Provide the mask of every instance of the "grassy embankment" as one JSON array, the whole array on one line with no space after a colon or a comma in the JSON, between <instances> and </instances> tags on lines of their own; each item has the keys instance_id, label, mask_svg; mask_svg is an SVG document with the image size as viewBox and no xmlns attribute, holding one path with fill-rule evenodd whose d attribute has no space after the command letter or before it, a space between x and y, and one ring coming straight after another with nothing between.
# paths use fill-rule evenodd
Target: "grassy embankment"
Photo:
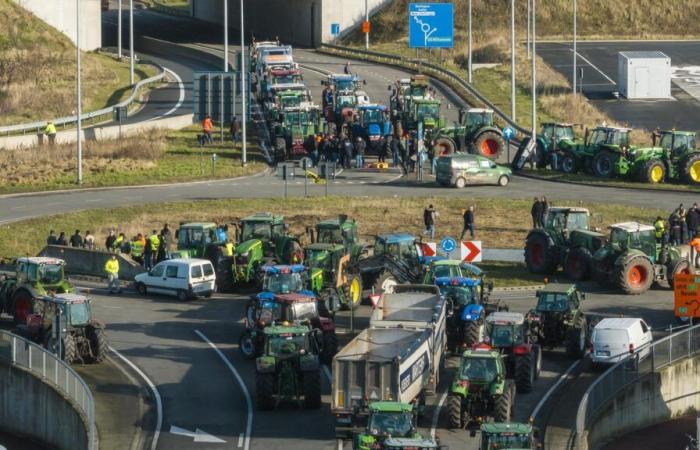
<instances>
[{"instance_id":1,"label":"grassy embankment","mask_svg":"<svg viewBox=\"0 0 700 450\"><path fill-rule=\"evenodd\" d=\"M371 236L381 232L405 231L420 235L422 228L422 210L431 202L440 213L437 224L438 236L449 235L458 237L461 230L461 211L469 204L475 205L477 225L476 238L482 241L484 248L522 248L530 223L530 202L525 200L460 199L439 197L421 198L394 198L389 204L386 198L348 198L328 197L308 199L239 199L168 203L146 208L141 205L108 209L99 209L28 220L0 227L0 255L7 258L17 255L36 254L41 248L49 229L71 233L73 229L91 230L101 243L112 228L129 236L152 229L160 229L163 223L177 224L181 221L213 221L219 223L233 223L245 215L262 211L269 211L286 216L292 234L303 236L305 226L344 213L359 220L362 239L371 240ZM648 223L661 211L601 203L580 205L595 211L592 221L594 225L600 227L620 221L635 220ZM482 265L496 280L496 286L538 284L542 278L528 273L522 265L488 263Z\"/></svg>"},{"instance_id":2,"label":"grassy embankment","mask_svg":"<svg viewBox=\"0 0 700 450\"><path fill-rule=\"evenodd\" d=\"M5 125L44 120L71 115L75 109L75 76L76 54L75 47L67 37L10 0L0 0L0 62L0 125ZM81 59L81 69L83 108L85 112L97 110L116 103L128 97L131 93L128 62L120 62L109 56L92 52L83 52ZM153 66L138 64L135 71L136 81L150 77L157 72Z\"/></svg>"}]
</instances>

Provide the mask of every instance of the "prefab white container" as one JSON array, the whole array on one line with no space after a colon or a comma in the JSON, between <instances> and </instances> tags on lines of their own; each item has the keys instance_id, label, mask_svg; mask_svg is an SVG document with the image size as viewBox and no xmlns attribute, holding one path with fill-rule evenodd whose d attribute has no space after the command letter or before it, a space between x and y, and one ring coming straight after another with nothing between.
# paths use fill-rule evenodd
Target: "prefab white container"
<instances>
[{"instance_id":1,"label":"prefab white container","mask_svg":"<svg viewBox=\"0 0 700 450\"><path fill-rule=\"evenodd\" d=\"M620 94L628 99L648 99L671 98L671 58L658 51L631 51L629 52L619 52L618 57L618 90Z\"/></svg>"}]
</instances>

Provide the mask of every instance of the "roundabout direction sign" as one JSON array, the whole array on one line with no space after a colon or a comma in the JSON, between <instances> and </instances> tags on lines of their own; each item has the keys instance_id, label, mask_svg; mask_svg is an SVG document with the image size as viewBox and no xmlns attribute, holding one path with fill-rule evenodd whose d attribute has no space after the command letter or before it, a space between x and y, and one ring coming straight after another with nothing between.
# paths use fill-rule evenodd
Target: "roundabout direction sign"
<instances>
[{"instance_id":1,"label":"roundabout direction sign","mask_svg":"<svg viewBox=\"0 0 700 450\"><path fill-rule=\"evenodd\" d=\"M440 248L448 255L448 259L450 253L456 250L457 244L456 240L453 238L448 236L448 237L443 238L440 242Z\"/></svg>"}]
</instances>

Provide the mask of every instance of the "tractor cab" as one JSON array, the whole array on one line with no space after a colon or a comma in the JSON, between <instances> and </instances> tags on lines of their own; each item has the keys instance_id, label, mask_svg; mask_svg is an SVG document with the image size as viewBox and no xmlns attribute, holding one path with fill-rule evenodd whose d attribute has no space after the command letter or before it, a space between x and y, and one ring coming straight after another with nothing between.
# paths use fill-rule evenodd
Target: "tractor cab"
<instances>
[{"instance_id":1,"label":"tractor cab","mask_svg":"<svg viewBox=\"0 0 700 450\"><path fill-rule=\"evenodd\" d=\"M481 287L481 279L445 276L435 278L435 285L439 287L442 295L454 309L473 304L482 304Z\"/></svg>"},{"instance_id":2,"label":"tractor cab","mask_svg":"<svg viewBox=\"0 0 700 450\"><path fill-rule=\"evenodd\" d=\"M653 143L653 147L659 146L668 152L671 157L676 158L684 156L689 153L696 151L696 133L690 132L671 130L661 130L652 134Z\"/></svg>"},{"instance_id":3,"label":"tractor cab","mask_svg":"<svg viewBox=\"0 0 700 450\"><path fill-rule=\"evenodd\" d=\"M318 348L316 344L316 340L310 338L310 332L309 328L305 326L295 325L283 322L283 323L269 326L264 329L264 355L261 359L266 359L270 357L285 359L307 354L312 355L318 354Z\"/></svg>"},{"instance_id":4,"label":"tractor cab","mask_svg":"<svg viewBox=\"0 0 700 450\"><path fill-rule=\"evenodd\" d=\"M609 127L599 126L592 131L586 130L585 143L586 147L597 146L614 146L623 149L628 149L630 146L630 138L631 130L627 128Z\"/></svg>"},{"instance_id":5,"label":"tractor cab","mask_svg":"<svg viewBox=\"0 0 700 450\"><path fill-rule=\"evenodd\" d=\"M538 313L551 313L566 314L577 311L580 307L581 301L585 299L585 294L578 291L575 285L569 285L552 283L547 285L544 289L537 291L536 294L538 301L535 311Z\"/></svg>"},{"instance_id":6,"label":"tractor cab","mask_svg":"<svg viewBox=\"0 0 700 450\"><path fill-rule=\"evenodd\" d=\"M575 139L575 135L572 124L556 123L551 123L543 123L541 133L546 140L550 142L554 141L556 143L563 139L567 139L572 141Z\"/></svg>"},{"instance_id":7,"label":"tractor cab","mask_svg":"<svg viewBox=\"0 0 700 450\"><path fill-rule=\"evenodd\" d=\"M431 261L425 275L423 283L426 284L434 284L438 278L442 278L446 277L451 278L464 278L479 279L483 277L483 271L476 266L460 260L450 259L439 259Z\"/></svg>"},{"instance_id":8,"label":"tractor cab","mask_svg":"<svg viewBox=\"0 0 700 450\"><path fill-rule=\"evenodd\" d=\"M424 130L427 130L435 128L440 128L444 126L444 119L440 115L440 109L441 103L439 100L427 99L415 99L412 103L411 118L414 126L409 125L407 129L412 130L417 129L417 124L422 122Z\"/></svg>"},{"instance_id":9,"label":"tractor cab","mask_svg":"<svg viewBox=\"0 0 700 450\"><path fill-rule=\"evenodd\" d=\"M207 246L211 244L224 243L227 239L227 226L218 227L216 223L182 223L175 233L175 237L177 241L177 249L181 257L204 258Z\"/></svg>"},{"instance_id":10,"label":"tractor cab","mask_svg":"<svg viewBox=\"0 0 700 450\"><path fill-rule=\"evenodd\" d=\"M92 316L90 303L91 301L88 296L72 293L66 293L53 296L47 295L36 299L34 306L34 316L38 315L44 322L50 326L55 316L60 314L65 323L73 327L78 327L85 326L90 320ZM30 327L34 322L33 315L30 314L27 321Z\"/></svg>"},{"instance_id":11,"label":"tractor cab","mask_svg":"<svg viewBox=\"0 0 700 450\"><path fill-rule=\"evenodd\" d=\"M517 449L532 450L540 448L536 441L536 437L532 425L520 423L485 423L480 426L481 434L481 439L480 450L513 450Z\"/></svg>"},{"instance_id":12,"label":"tractor cab","mask_svg":"<svg viewBox=\"0 0 700 450\"><path fill-rule=\"evenodd\" d=\"M374 247L374 255L388 255L399 261L404 261L418 265L422 255L417 244L417 238L411 234L403 233L395 233L397 234L382 235L376 236Z\"/></svg>"},{"instance_id":13,"label":"tractor cab","mask_svg":"<svg viewBox=\"0 0 700 450\"><path fill-rule=\"evenodd\" d=\"M245 242L251 240L260 240L268 242L284 236L287 230L287 227L282 216L274 216L269 213L258 213L251 216L246 217L241 220L240 229L240 242Z\"/></svg>"},{"instance_id":14,"label":"tractor cab","mask_svg":"<svg viewBox=\"0 0 700 450\"><path fill-rule=\"evenodd\" d=\"M263 291L275 294L286 294L296 292L305 291L307 284L307 275L306 268L299 263L294 265L283 265L263 266L264 277L263 280Z\"/></svg>"},{"instance_id":15,"label":"tractor cab","mask_svg":"<svg viewBox=\"0 0 700 450\"><path fill-rule=\"evenodd\" d=\"M377 143L381 138L389 133L391 124L386 116L387 109L385 105L369 104L359 105L358 110L359 122L363 132L363 138L371 145Z\"/></svg>"},{"instance_id":16,"label":"tractor cab","mask_svg":"<svg viewBox=\"0 0 700 450\"><path fill-rule=\"evenodd\" d=\"M335 91L348 91L353 92L359 89L361 84L366 84L366 81L360 79L356 75L348 74L333 73L328 75L327 80L321 83L325 85L332 86Z\"/></svg>"},{"instance_id":17,"label":"tractor cab","mask_svg":"<svg viewBox=\"0 0 700 450\"><path fill-rule=\"evenodd\" d=\"M331 219L322 221L317 223L314 230L306 229L310 236L311 242L315 244L340 244L345 248L346 252L354 257L358 256L362 249L362 245L360 244L357 226L357 222L353 219L349 219L346 215L341 215L336 219Z\"/></svg>"},{"instance_id":18,"label":"tractor cab","mask_svg":"<svg viewBox=\"0 0 700 450\"><path fill-rule=\"evenodd\" d=\"M490 347L500 349L511 349L526 342L524 319L523 314L510 312L495 312L486 317L486 342Z\"/></svg>"},{"instance_id":19,"label":"tractor cab","mask_svg":"<svg viewBox=\"0 0 700 450\"><path fill-rule=\"evenodd\" d=\"M489 109L477 108L470 108L468 109L461 109L459 112L459 123L469 129L494 126L494 118L493 120L494 111Z\"/></svg>"},{"instance_id":20,"label":"tractor cab","mask_svg":"<svg viewBox=\"0 0 700 450\"><path fill-rule=\"evenodd\" d=\"M590 231L590 214L587 209L574 207L553 207L549 209L545 225L545 230L549 231L553 238L555 243L562 244L569 241L577 241L579 236L585 234ZM595 230L591 232L599 235ZM582 244L582 242L576 242L576 244Z\"/></svg>"},{"instance_id":21,"label":"tractor cab","mask_svg":"<svg viewBox=\"0 0 700 450\"><path fill-rule=\"evenodd\" d=\"M412 404L388 401L378 401L368 404L369 415L366 428L360 433L354 436L354 444L353 448L360 449L387 448L387 439L407 439L414 441L414 445L410 445L411 448L425 448L421 446L416 446L415 440L422 440L421 436L417 431L417 422L416 410ZM409 448L401 445L400 449Z\"/></svg>"},{"instance_id":22,"label":"tractor cab","mask_svg":"<svg viewBox=\"0 0 700 450\"><path fill-rule=\"evenodd\" d=\"M609 247L615 253L626 252L629 250L638 250L649 257L654 263L657 256L657 242L655 234L655 229L653 226L640 224L635 222L627 222L611 225L610 228Z\"/></svg>"},{"instance_id":23,"label":"tractor cab","mask_svg":"<svg viewBox=\"0 0 700 450\"><path fill-rule=\"evenodd\" d=\"M40 256L32 256L34 257L17 258L15 270L17 278L17 284L28 284L39 291L47 292L51 291L59 293L71 292L73 289L68 282L65 277L64 269L66 264L62 259Z\"/></svg>"}]
</instances>

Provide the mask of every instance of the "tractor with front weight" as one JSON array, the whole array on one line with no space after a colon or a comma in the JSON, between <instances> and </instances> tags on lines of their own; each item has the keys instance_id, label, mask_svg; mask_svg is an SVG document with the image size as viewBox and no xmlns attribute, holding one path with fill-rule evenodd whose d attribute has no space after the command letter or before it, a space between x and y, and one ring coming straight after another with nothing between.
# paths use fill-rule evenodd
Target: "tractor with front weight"
<instances>
[{"instance_id":1,"label":"tractor with front weight","mask_svg":"<svg viewBox=\"0 0 700 450\"><path fill-rule=\"evenodd\" d=\"M65 277L65 262L61 259L49 257L22 257L15 260L15 275L7 277L3 276L0 280L0 311L12 316L16 323L26 324L27 317L33 313L34 300L50 294L64 294L73 292L74 288Z\"/></svg>"},{"instance_id":2,"label":"tractor with front weight","mask_svg":"<svg viewBox=\"0 0 700 450\"><path fill-rule=\"evenodd\" d=\"M528 151L536 151L535 164L536 168L544 168L550 159L550 155L559 151L559 141L566 139L570 145L575 143L580 145L581 141L577 141L572 124L546 122L542 124L541 131L536 137L536 146L533 148L529 148L531 136L527 136L522 139L512 162L512 168L515 170L521 170L524 166L526 162L530 160L531 155Z\"/></svg>"},{"instance_id":3,"label":"tractor with front weight","mask_svg":"<svg viewBox=\"0 0 700 450\"><path fill-rule=\"evenodd\" d=\"M536 307L528 312L526 319L530 326L531 334L535 336L540 346L551 349L565 344L567 356L578 360L584 356L589 338L588 333L587 319L581 308L581 303L585 298L585 294L577 290L576 285L569 285L552 283L546 285L544 289L536 291L537 301Z\"/></svg>"},{"instance_id":4,"label":"tractor with front weight","mask_svg":"<svg viewBox=\"0 0 700 450\"><path fill-rule=\"evenodd\" d=\"M575 173L582 171L593 174L598 177L607 178L613 176L616 165L620 155L637 149L630 146L630 129L617 127L600 126L590 131L586 129L584 140L580 141L569 139L563 139L559 140L560 159L559 169L566 173Z\"/></svg>"},{"instance_id":5,"label":"tractor with front weight","mask_svg":"<svg viewBox=\"0 0 700 450\"><path fill-rule=\"evenodd\" d=\"M458 152L475 154L496 160L505 149L506 145L501 130L494 123L494 111L489 109L471 108L459 110L459 122L452 127L437 128L430 136L432 143L433 153L437 156L443 156Z\"/></svg>"},{"instance_id":6,"label":"tractor with front weight","mask_svg":"<svg viewBox=\"0 0 700 450\"><path fill-rule=\"evenodd\" d=\"M674 275L681 273L688 273L692 270L690 262L690 247L686 245L670 246L662 239L660 243L655 237L655 227L634 222L617 223L610 226L610 236L606 245L598 250L593 256L591 264L593 279L603 286L612 286L629 295L639 295L649 290L654 283L663 283L672 287Z\"/></svg>"},{"instance_id":7,"label":"tractor with front weight","mask_svg":"<svg viewBox=\"0 0 700 450\"><path fill-rule=\"evenodd\" d=\"M535 228L528 233L525 246L525 262L529 272L546 275L553 273L561 266L566 276L575 281L589 279L591 268L592 255L605 244L607 236L590 227L590 214L587 209L576 207L553 207L549 209L544 228Z\"/></svg>"},{"instance_id":8,"label":"tractor with front weight","mask_svg":"<svg viewBox=\"0 0 700 450\"><path fill-rule=\"evenodd\" d=\"M451 386L447 399L447 410L449 427L455 429L462 429L468 426L479 425L492 419L496 422L509 422L514 411L516 391L515 383L507 377L505 358L501 353L483 348L466 350L462 355L460 365Z\"/></svg>"},{"instance_id":9,"label":"tractor with front weight","mask_svg":"<svg viewBox=\"0 0 700 450\"><path fill-rule=\"evenodd\" d=\"M273 410L280 401L294 401L302 404L306 409L318 409L321 405L321 372L317 334L317 330L310 330L303 325L270 325L263 330L263 347L262 354L256 360L256 405L258 410Z\"/></svg>"},{"instance_id":10,"label":"tractor with front weight","mask_svg":"<svg viewBox=\"0 0 700 450\"><path fill-rule=\"evenodd\" d=\"M530 423L519 423L509 422L507 423L486 423L481 425L481 441L479 450L505 450L509 449L530 450L542 449L542 446L538 439L537 432Z\"/></svg>"},{"instance_id":11,"label":"tractor with front weight","mask_svg":"<svg viewBox=\"0 0 700 450\"><path fill-rule=\"evenodd\" d=\"M18 324L15 330L16 333L37 343L58 356L69 364L78 363L102 363L106 357L108 349L104 325L92 317L90 297L74 293L53 294L34 297L31 301L31 308L32 312L27 315L25 323Z\"/></svg>"},{"instance_id":12,"label":"tractor with front weight","mask_svg":"<svg viewBox=\"0 0 700 450\"><path fill-rule=\"evenodd\" d=\"M310 156L304 146L305 140L310 136L316 136L322 131L321 110L316 104L303 102L298 106L288 107L281 110L278 115L276 121L270 126L270 139L273 144L275 157L276 161L293 160L298 160L302 158Z\"/></svg>"},{"instance_id":13,"label":"tractor with front weight","mask_svg":"<svg viewBox=\"0 0 700 450\"><path fill-rule=\"evenodd\" d=\"M419 449L424 450L435 449L439 447L435 439L421 436L417 428L417 408L414 404L392 401L376 401L368 404L368 415L366 428L353 436L353 450L398 450Z\"/></svg>"},{"instance_id":14,"label":"tractor with front weight","mask_svg":"<svg viewBox=\"0 0 700 450\"><path fill-rule=\"evenodd\" d=\"M541 348L536 342L536 337L531 332L529 324L525 322L525 317L520 313L500 311L490 314L486 319L486 336L483 343L475 347L483 347L500 351L504 355L508 377L514 379L519 393L527 393L531 391L535 381L539 376L541 368Z\"/></svg>"},{"instance_id":15,"label":"tractor with front weight","mask_svg":"<svg viewBox=\"0 0 700 450\"><path fill-rule=\"evenodd\" d=\"M262 282L264 274L260 269L265 265L280 264L295 264L303 262L303 250L297 238L287 234L288 228L283 216L276 216L269 213L258 213L242 219L240 223L235 226L237 244L234 251L233 264L233 274L235 284L255 283L258 287L262 286Z\"/></svg>"}]
</instances>

